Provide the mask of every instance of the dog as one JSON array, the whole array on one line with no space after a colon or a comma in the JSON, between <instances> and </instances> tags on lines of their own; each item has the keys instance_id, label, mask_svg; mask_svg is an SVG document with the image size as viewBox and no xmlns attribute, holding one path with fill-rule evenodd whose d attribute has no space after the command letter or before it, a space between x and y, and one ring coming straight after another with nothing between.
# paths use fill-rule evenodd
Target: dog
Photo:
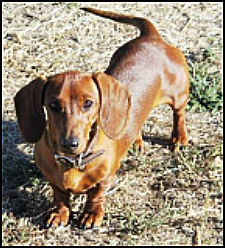
<instances>
[{"instance_id":1,"label":"dog","mask_svg":"<svg viewBox=\"0 0 225 248\"><path fill-rule=\"evenodd\" d=\"M184 145L188 143L185 119L185 111L189 94L189 82L188 67L184 56L180 50L164 42L153 24L148 19L88 8L82 8L82 10L119 22L136 26L140 31L140 36L119 48L113 55L109 65L105 72L97 72L90 74L78 71L70 71L45 78L39 77L35 79L19 91L14 98L19 127L24 138L28 142L35 143L35 160L43 175L51 184L54 194L54 206L48 217L47 227L54 226L67 225L71 211L69 201L70 193L77 194L87 194L87 200L83 212L79 218L79 226L83 228L92 228L101 226L104 214L105 191L109 188L115 177L116 172L120 167L120 161L126 154L129 147L135 142L141 150L143 146L141 134L141 129L151 110L160 104L165 103L170 105L173 111L173 119L172 142L176 148L179 144Z\"/></svg>"}]
</instances>

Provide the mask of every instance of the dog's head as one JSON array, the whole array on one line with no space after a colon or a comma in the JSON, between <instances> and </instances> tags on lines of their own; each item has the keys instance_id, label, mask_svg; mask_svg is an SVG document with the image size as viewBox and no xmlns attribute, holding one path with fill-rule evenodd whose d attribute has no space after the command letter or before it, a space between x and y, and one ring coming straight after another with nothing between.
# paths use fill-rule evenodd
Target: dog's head
<instances>
[{"instance_id":1,"label":"dog's head","mask_svg":"<svg viewBox=\"0 0 225 248\"><path fill-rule=\"evenodd\" d=\"M79 154L85 151L93 131L98 124L107 136L112 139L118 139L124 135L128 121L131 104L131 99L128 90L122 84L112 77L103 73L86 74L76 71L59 74L46 79L38 78L33 81L19 91L15 97L15 105L20 129L25 140L29 142L35 143L39 141L43 133L46 126L46 117L44 108L46 108L48 120L49 136L56 153L73 154Z\"/></svg>"}]
</instances>

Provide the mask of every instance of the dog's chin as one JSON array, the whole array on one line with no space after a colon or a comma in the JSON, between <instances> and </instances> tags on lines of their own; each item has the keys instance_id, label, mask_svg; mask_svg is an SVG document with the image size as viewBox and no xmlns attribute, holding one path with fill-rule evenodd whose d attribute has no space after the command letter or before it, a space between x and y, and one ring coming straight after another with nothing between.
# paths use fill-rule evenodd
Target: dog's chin
<instances>
[{"instance_id":1,"label":"dog's chin","mask_svg":"<svg viewBox=\"0 0 225 248\"><path fill-rule=\"evenodd\" d=\"M83 147L78 147L76 150L72 151L64 149L61 147L55 151L55 154L57 154L61 156L65 156L73 158L80 155L81 153L82 155L85 151L86 146L81 146Z\"/></svg>"},{"instance_id":2,"label":"dog's chin","mask_svg":"<svg viewBox=\"0 0 225 248\"><path fill-rule=\"evenodd\" d=\"M54 153L60 156L65 156L70 158L74 158L78 156L84 152L85 151L79 150L72 152L65 151L63 150L59 150L61 151L57 151Z\"/></svg>"}]
</instances>

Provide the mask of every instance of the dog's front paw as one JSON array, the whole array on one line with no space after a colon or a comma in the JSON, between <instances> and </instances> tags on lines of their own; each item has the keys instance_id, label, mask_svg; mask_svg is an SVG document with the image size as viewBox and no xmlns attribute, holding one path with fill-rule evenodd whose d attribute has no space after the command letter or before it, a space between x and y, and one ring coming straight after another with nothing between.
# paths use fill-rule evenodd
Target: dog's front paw
<instances>
[{"instance_id":1,"label":"dog's front paw","mask_svg":"<svg viewBox=\"0 0 225 248\"><path fill-rule=\"evenodd\" d=\"M69 220L69 215L70 213L69 208L68 208L64 206L63 207L55 210L51 212L48 219L46 224L46 228L54 227L65 226L66 226Z\"/></svg>"},{"instance_id":2,"label":"dog's front paw","mask_svg":"<svg viewBox=\"0 0 225 248\"><path fill-rule=\"evenodd\" d=\"M79 219L80 227L81 228L85 229L94 228L99 228L101 225L103 218L104 214L104 210L103 206L99 205L97 206L93 206L93 204L91 208L85 208L84 212L83 213Z\"/></svg>"}]
</instances>

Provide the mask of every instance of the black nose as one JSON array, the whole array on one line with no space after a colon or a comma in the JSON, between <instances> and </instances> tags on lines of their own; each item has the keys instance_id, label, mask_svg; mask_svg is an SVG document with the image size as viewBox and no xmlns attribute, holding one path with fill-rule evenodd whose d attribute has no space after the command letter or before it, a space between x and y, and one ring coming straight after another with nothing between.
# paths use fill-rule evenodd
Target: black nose
<instances>
[{"instance_id":1,"label":"black nose","mask_svg":"<svg viewBox=\"0 0 225 248\"><path fill-rule=\"evenodd\" d=\"M64 139L62 142L62 144L63 148L64 148L69 151L73 151L76 150L79 145L79 141L77 137L73 137L73 138Z\"/></svg>"}]
</instances>

